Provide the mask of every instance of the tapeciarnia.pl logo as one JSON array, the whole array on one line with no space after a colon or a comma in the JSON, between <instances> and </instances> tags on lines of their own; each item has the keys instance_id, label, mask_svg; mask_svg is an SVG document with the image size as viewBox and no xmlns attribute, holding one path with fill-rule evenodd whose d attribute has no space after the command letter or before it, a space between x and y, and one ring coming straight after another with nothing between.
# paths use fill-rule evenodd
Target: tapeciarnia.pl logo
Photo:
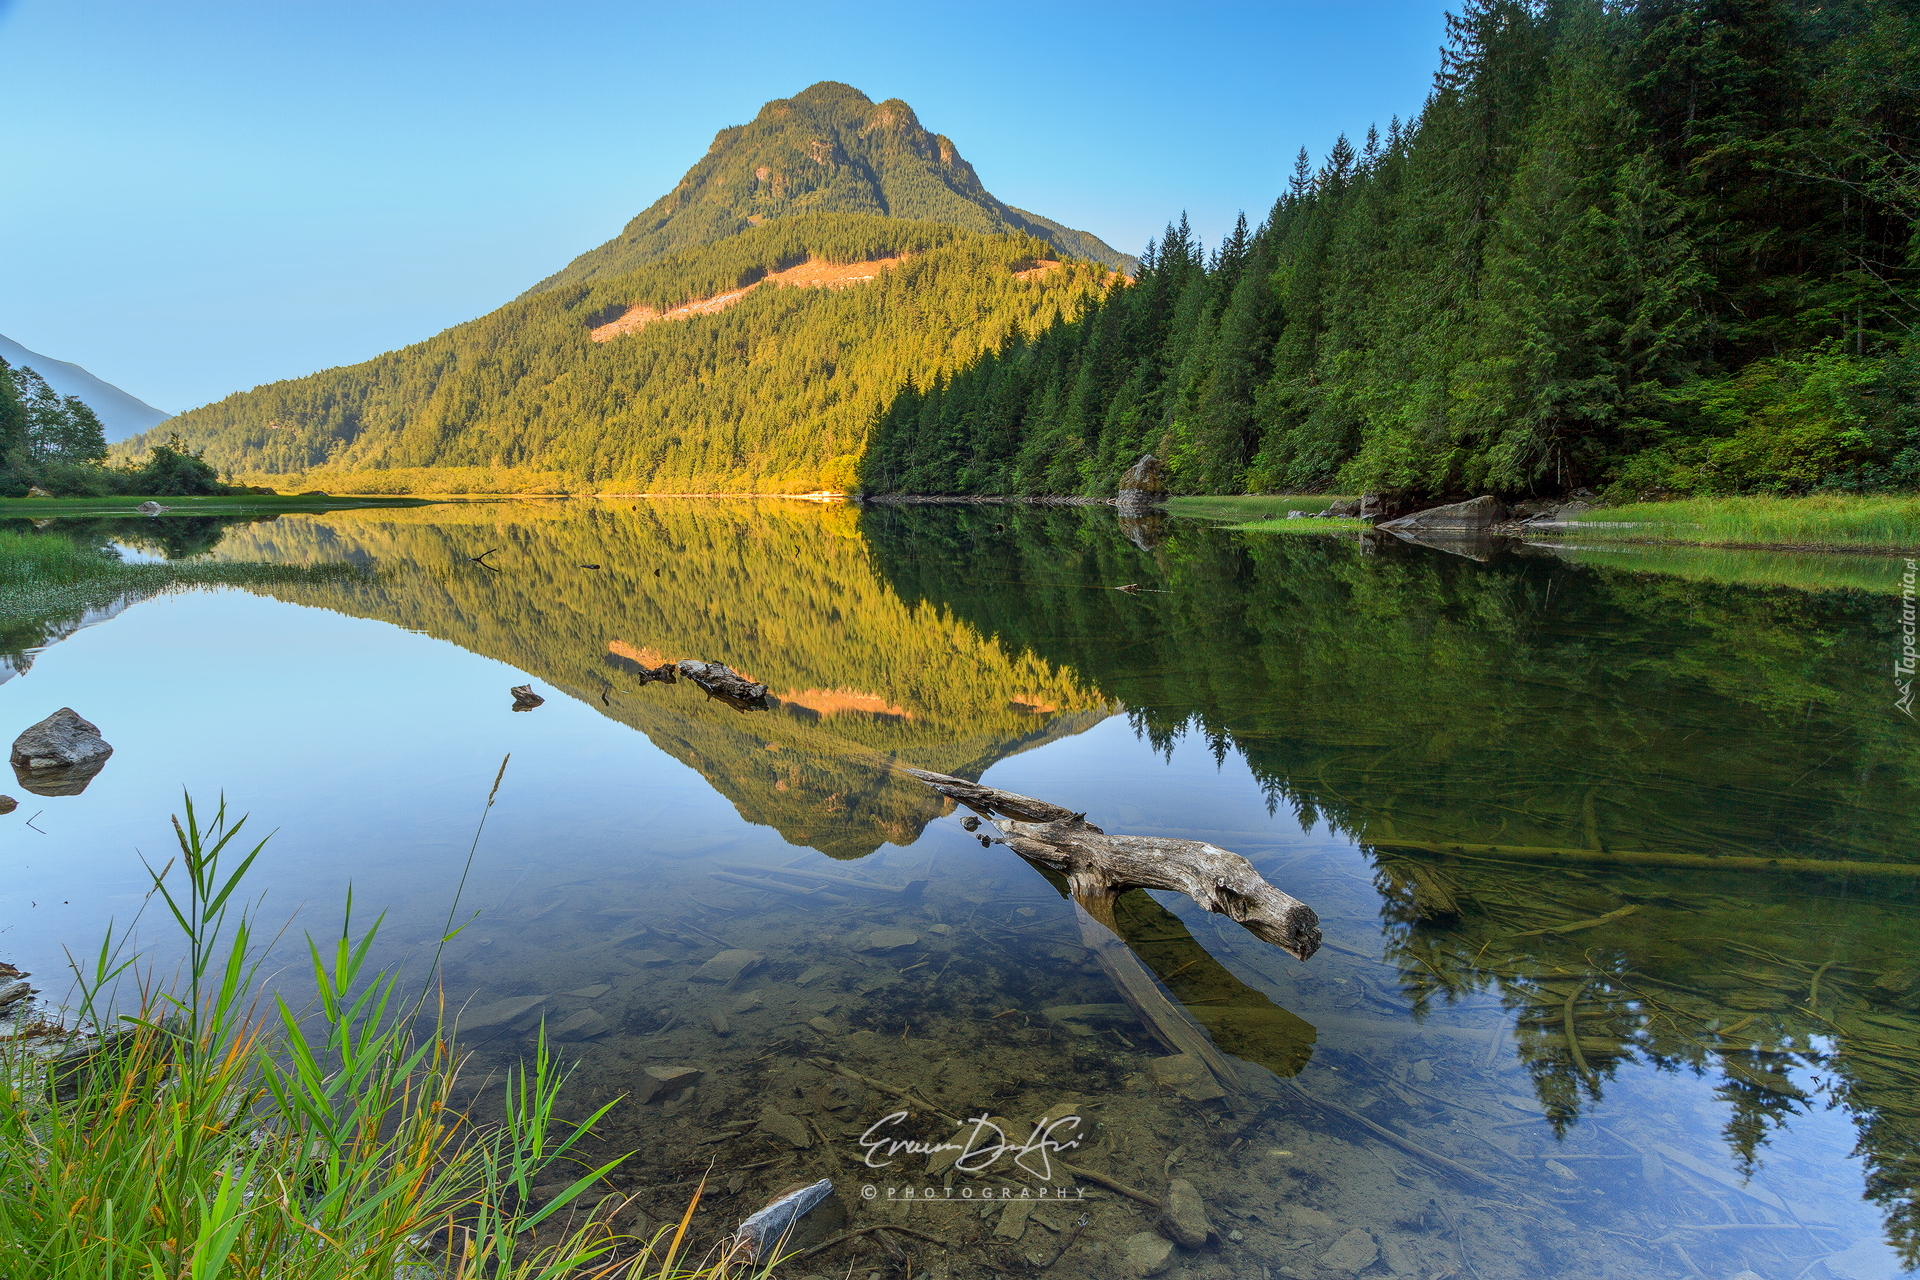
<instances>
[{"instance_id":1,"label":"tapeciarnia.pl logo","mask_svg":"<svg viewBox=\"0 0 1920 1280\"><path fill-rule=\"evenodd\" d=\"M1920 664L1920 655L1916 651L1916 579L1920 572L1920 561L1906 559L1902 578L1901 607L1899 623L1900 652L1894 664L1894 678L1897 695L1896 708L1911 719L1919 720L1914 711L1916 667Z\"/></svg>"}]
</instances>

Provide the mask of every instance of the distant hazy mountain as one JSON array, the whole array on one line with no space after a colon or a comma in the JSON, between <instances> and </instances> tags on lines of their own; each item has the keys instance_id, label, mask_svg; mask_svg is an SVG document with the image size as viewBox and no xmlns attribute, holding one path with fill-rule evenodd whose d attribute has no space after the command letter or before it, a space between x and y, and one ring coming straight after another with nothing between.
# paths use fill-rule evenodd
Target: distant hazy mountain
<instances>
[{"instance_id":1,"label":"distant hazy mountain","mask_svg":"<svg viewBox=\"0 0 1920 1280\"><path fill-rule=\"evenodd\" d=\"M722 129L703 158L668 193L629 222L620 235L581 256L528 291L528 295L561 286L622 275L666 255L716 241L773 218L805 213L858 213L930 221L981 233L1024 233L1048 242L1065 256L1095 261L1131 273L1138 263L1096 237L1003 203L984 188L974 170L946 136L928 133L905 102L895 99L876 104L851 86L831 81L815 84L792 98L768 102L750 124Z\"/></svg>"},{"instance_id":2,"label":"distant hazy mountain","mask_svg":"<svg viewBox=\"0 0 1920 1280\"><path fill-rule=\"evenodd\" d=\"M57 393L78 397L90 407L103 423L107 441L116 442L148 429L173 416L100 379L78 365L44 356L0 335L0 356L10 365L32 367Z\"/></svg>"}]
</instances>

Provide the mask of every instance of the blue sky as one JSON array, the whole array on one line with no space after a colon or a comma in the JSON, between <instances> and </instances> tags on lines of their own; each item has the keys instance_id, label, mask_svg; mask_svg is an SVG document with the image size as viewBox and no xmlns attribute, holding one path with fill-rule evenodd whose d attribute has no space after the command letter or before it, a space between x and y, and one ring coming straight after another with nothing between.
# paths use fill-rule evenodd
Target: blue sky
<instances>
[{"instance_id":1,"label":"blue sky","mask_svg":"<svg viewBox=\"0 0 1920 1280\"><path fill-rule=\"evenodd\" d=\"M211 3L204 0L0 0L0 114L8 141L8 179L0 196L0 332L176 412L256 384L366 358L490 310L612 233L679 179L720 128L750 120L762 103L827 78L910 103L928 128L950 135L997 196L1134 250L1184 209L1211 242L1242 207L1255 216L1278 194L1298 146L1321 154L1338 133L1417 112L1431 82L1446 4L1424 0L1191 4L1100 3L644 3L405 0Z\"/></svg>"}]
</instances>

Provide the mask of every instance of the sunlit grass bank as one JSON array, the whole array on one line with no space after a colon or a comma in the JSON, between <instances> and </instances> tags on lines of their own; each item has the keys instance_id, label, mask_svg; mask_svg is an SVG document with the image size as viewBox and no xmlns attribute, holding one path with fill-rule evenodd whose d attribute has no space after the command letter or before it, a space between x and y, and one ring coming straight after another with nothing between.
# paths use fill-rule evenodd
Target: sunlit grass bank
<instances>
[{"instance_id":1,"label":"sunlit grass bank","mask_svg":"<svg viewBox=\"0 0 1920 1280\"><path fill-rule=\"evenodd\" d=\"M1238 525L1286 521L1291 510L1310 515L1324 510L1333 503L1345 500L1343 495L1226 495L1179 497L1168 501L1169 514L1182 517L1232 522ZM1331 521L1315 521L1313 526L1323 529L1335 523ZM1354 527L1366 527L1360 522L1339 522Z\"/></svg>"},{"instance_id":2,"label":"sunlit grass bank","mask_svg":"<svg viewBox=\"0 0 1920 1280\"><path fill-rule=\"evenodd\" d=\"M1920 495L1821 495L1792 498L1761 496L1711 498L1599 508L1581 517L1582 523L1631 524L1634 528L1582 527L1579 532L1582 539L1662 540L1714 544L1857 547L1884 550L1920 548Z\"/></svg>"},{"instance_id":3,"label":"sunlit grass bank","mask_svg":"<svg viewBox=\"0 0 1920 1280\"><path fill-rule=\"evenodd\" d=\"M344 496L330 493L284 493L277 495L166 496L145 497L138 495L0 498L0 518L51 518L81 516L134 514L139 504L151 500L169 508L172 515L185 515L269 511L279 512L322 511L371 506L407 507L427 505L428 499L384 496Z\"/></svg>"},{"instance_id":4,"label":"sunlit grass bank","mask_svg":"<svg viewBox=\"0 0 1920 1280\"><path fill-rule=\"evenodd\" d=\"M687 1263L692 1204L678 1226L643 1242L618 1234L604 1199L590 1211L574 1211L617 1162L590 1169L572 1156L607 1108L574 1125L555 1114L564 1079L541 1043L533 1060L505 1075L498 1123L477 1124L453 1099L459 1062L426 988L412 993L365 964L377 930L356 931L351 916L336 937L307 939L309 993L288 999L262 982L263 942L240 891L261 845L245 851L223 810L203 826L189 802L176 826L178 853L153 873L151 905L183 955L174 981L158 981L153 964L123 959L130 935L110 934L91 958L75 964L77 1052L55 1059L45 1030L0 1041L0 1269L9 1280L543 1280L589 1275L607 1280L741 1280L766 1273L737 1255ZM533 1184L557 1177L566 1189L536 1198Z\"/></svg>"}]
</instances>

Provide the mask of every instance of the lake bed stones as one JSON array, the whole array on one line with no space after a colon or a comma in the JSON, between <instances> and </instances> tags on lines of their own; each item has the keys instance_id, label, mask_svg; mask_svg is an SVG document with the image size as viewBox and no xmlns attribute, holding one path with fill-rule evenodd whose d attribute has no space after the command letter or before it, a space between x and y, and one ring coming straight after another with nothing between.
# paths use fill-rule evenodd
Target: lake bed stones
<instances>
[{"instance_id":1,"label":"lake bed stones","mask_svg":"<svg viewBox=\"0 0 1920 1280\"><path fill-rule=\"evenodd\" d=\"M1191 1248L1202 1248L1214 1236L1214 1229L1208 1217L1203 1199L1195 1186L1188 1179L1176 1178L1171 1180L1164 1202L1162 1224L1178 1243Z\"/></svg>"},{"instance_id":2,"label":"lake bed stones","mask_svg":"<svg viewBox=\"0 0 1920 1280\"><path fill-rule=\"evenodd\" d=\"M1128 1274L1139 1278L1160 1274L1171 1265L1174 1254L1174 1243L1154 1232L1142 1232L1128 1238L1123 1247L1124 1264Z\"/></svg>"},{"instance_id":3,"label":"lake bed stones","mask_svg":"<svg viewBox=\"0 0 1920 1280\"><path fill-rule=\"evenodd\" d=\"M730 982L761 964L765 959L764 954L744 949L729 949L721 952L708 961L690 977L692 981L723 983Z\"/></svg>"},{"instance_id":4,"label":"lake bed stones","mask_svg":"<svg viewBox=\"0 0 1920 1280\"><path fill-rule=\"evenodd\" d=\"M1319 1259L1320 1265L1334 1271L1354 1275L1372 1265L1379 1257L1379 1246L1368 1232L1355 1228L1342 1235Z\"/></svg>"},{"instance_id":5,"label":"lake bed stones","mask_svg":"<svg viewBox=\"0 0 1920 1280\"><path fill-rule=\"evenodd\" d=\"M456 1021L459 1032L466 1033L507 1025L539 1007L549 999L547 994L509 998L467 1008L458 1015Z\"/></svg>"},{"instance_id":6,"label":"lake bed stones","mask_svg":"<svg viewBox=\"0 0 1920 1280\"><path fill-rule=\"evenodd\" d=\"M812 1144L812 1134L805 1122L798 1118L778 1111L770 1107L762 1110L754 1132L774 1137L797 1149L809 1148Z\"/></svg>"},{"instance_id":7,"label":"lake bed stones","mask_svg":"<svg viewBox=\"0 0 1920 1280\"><path fill-rule=\"evenodd\" d=\"M549 1029L549 1038L558 1042L575 1042L587 1040L606 1033L612 1029L612 1025L600 1014L591 1010L581 1010L564 1019Z\"/></svg>"},{"instance_id":8,"label":"lake bed stones","mask_svg":"<svg viewBox=\"0 0 1920 1280\"><path fill-rule=\"evenodd\" d=\"M641 1073L633 1093L635 1100L642 1104L665 1100L683 1092L697 1083L704 1075L703 1069L689 1066L649 1066Z\"/></svg>"}]
</instances>

